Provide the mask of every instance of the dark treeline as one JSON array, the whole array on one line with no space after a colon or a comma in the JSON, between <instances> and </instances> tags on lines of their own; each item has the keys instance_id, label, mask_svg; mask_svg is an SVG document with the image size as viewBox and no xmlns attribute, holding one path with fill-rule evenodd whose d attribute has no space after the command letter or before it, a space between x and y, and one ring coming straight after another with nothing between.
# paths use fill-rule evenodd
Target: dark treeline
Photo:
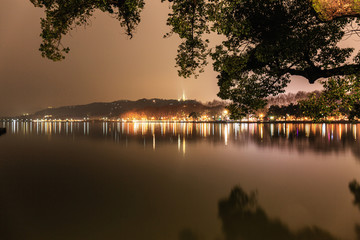
<instances>
[{"instance_id":1,"label":"dark treeline","mask_svg":"<svg viewBox=\"0 0 360 240\"><path fill-rule=\"evenodd\" d=\"M296 119L301 118L306 116L303 111L299 103L310 98L310 96L315 95L319 95L322 93L319 91L308 92L302 91L298 91L300 92L294 93L280 94L276 96L272 96L267 98L267 105L264 109L260 111L261 113L266 112L267 118L271 117L273 119L289 120L289 116L293 121L294 117Z\"/></svg>"},{"instance_id":2,"label":"dark treeline","mask_svg":"<svg viewBox=\"0 0 360 240\"><path fill-rule=\"evenodd\" d=\"M268 115L276 119L280 117L285 119L289 116L291 116L295 119L305 117L309 120L317 121L330 120L356 120L360 118L360 82L358 76L349 76L347 77L337 77L331 78L326 81L322 82L324 88L322 92L317 91L310 93L300 93L296 99L296 95L280 96L269 101ZM286 102L289 104L281 104ZM277 100L279 99L284 101Z\"/></svg>"}]
</instances>

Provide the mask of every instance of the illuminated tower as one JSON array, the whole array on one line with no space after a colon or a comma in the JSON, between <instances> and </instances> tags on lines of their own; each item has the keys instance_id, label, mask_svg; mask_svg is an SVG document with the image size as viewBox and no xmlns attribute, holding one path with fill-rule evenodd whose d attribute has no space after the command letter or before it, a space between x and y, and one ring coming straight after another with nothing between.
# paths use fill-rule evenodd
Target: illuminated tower
<instances>
[{"instance_id":1,"label":"illuminated tower","mask_svg":"<svg viewBox=\"0 0 360 240\"><path fill-rule=\"evenodd\" d=\"M182 100L182 101L186 101L185 93L183 91Z\"/></svg>"}]
</instances>

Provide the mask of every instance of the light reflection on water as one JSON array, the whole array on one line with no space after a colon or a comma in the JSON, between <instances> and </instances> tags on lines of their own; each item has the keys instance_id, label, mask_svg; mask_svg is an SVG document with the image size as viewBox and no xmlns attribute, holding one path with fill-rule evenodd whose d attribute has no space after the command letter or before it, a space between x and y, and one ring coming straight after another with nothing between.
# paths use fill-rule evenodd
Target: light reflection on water
<instances>
[{"instance_id":1,"label":"light reflection on water","mask_svg":"<svg viewBox=\"0 0 360 240\"><path fill-rule=\"evenodd\" d=\"M0 127L8 128L7 133L13 135L45 135L49 137L54 136L82 137L111 140L118 143L124 143L126 147L131 141L131 144L143 144L145 149L149 148L156 149L158 144L176 144L179 151L186 152L186 145L194 142L203 141L219 145L227 146L233 144L239 145L250 142L254 142L259 147L277 147L285 149L296 149L301 150L305 147L306 149L324 153L344 151L350 148L356 156L360 158L360 152L357 141L360 133L360 127L356 128L358 124L331 124L321 123L317 124L303 123L296 124L274 123L269 124L243 123L202 123L138 122L134 123L124 122L25 122L14 121L10 122L0 122Z\"/></svg>"},{"instance_id":2,"label":"light reflection on water","mask_svg":"<svg viewBox=\"0 0 360 240\"><path fill-rule=\"evenodd\" d=\"M304 123L297 124L275 123L258 124L254 123L172 123L166 122L162 123L142 122L131 123L127 122L59 122L27 122L13 121L11 122L0 122L0 127L4 127L8 129L8 133L15 134L58 135L89 135L98 136L101 130L103 136L112 136L115 140L119 135L140 136L152 135L167 136L176 136L180 135L186 138L195 136L204 138L209 137L215 137L221 139L226 146L228 140L237 140L238 136L245 134L252 136L258 135L260 138L264 138L264 134L273 137L299 138L304 137L317 137L320 135L329 141L341 141L342 137L349 138L348 133L351 133L351 138L356 141L360 132L356 129L358 124L330 124L322 123L318 124Z\"/></svg>"}]
</instances>

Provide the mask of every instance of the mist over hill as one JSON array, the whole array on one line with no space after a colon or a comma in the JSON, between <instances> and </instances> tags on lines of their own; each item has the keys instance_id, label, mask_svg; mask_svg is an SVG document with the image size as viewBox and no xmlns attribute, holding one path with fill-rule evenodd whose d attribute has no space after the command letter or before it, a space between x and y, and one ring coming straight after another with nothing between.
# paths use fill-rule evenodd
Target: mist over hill
<instances>
[{"instance_id":1,"label":"mist over hill","mask_svg":"<svg viewBox=\"0 0 360 240\"><path fill-rule=\"evenodd\" d=\"M285 106L289 105L290 104L297 104L299 101L307 99L311 94L316 93L321 93L318 91L308 92L302 91L300 91L296 93L288 93L280 94L276 96L271 96L267 98L268 103L267 104L267 108L272 105Z\"/></svg>"},{"instance_id":2,"label":"mist over hill","mask_svg":"<svg viewBox=\"0 0 360 240\"><path fill-rule=\"evenodd\" d=\"M27 116L29 118L43 118L46 116L55 119L64 119L68 118L79 119L87 118L91 119L108 118L150 118L159 119L162 117L187 117L190 113L194 112L197 114L207 114L213 116L220 114L224 109L226 105L224 102L216 101L210 102L205 104L195 100L186 100L164 99L152 98L154 99L140 99L135 101L125 100L121 100L107 103L99 102L83 105L66 106L55 108L48 108Z\"/></svg>"}]
</instances>

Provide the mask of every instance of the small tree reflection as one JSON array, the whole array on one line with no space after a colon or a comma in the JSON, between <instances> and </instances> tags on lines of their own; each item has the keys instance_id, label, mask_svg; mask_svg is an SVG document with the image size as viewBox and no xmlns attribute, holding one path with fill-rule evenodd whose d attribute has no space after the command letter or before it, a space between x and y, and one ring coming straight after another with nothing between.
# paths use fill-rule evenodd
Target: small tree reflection
<instances>
[{"instance_id":1,"label":"small tree reflection","mask_svg":"<svg viewBox=\"0 0 360 240\"><path fill-rule=\"evenodd\" d=\"M337 239L327 232L317 227L307 227L295 232L291 231L287 225L277 219L270 219L260 205L258 204L255 191L248 194L239 187L235 186L228 197L219 201L218 210L219 208L219 216L222 222L222 227L226 240L273 240L332 240Z\"/></svg>"},{"instance_id":2,"label":"small tree reflection","mask_svg":"<svg viewBox=\"0 0 360 240\"><path fill-rule=\"evenodd\" d=\"M349 188L351 192L354 196L354 202L353 200L354 205L356 205L360 210L360 184L355 180L354 180L349 183Z\"/></svg>"},{"instance_id":3,"label":"small tree reflection","mask_svg":"<svg viewBox=\"0 0 360 240\"><path fill-rule=\"evenodd\" d=\"M6 129L5 128L1 128L0 126L0 136L5 134L6 133Z\"/></svg>"},{"instance_id":4,"label":"small tree reflection","mask_svg":"<svg viewBox=\"0 0 360 240\"><path fill-rule=\"evenodd\" d=\"M350 182L349 185L350 192L354 195L354 199L353 204L359 208L360 210L360 184L355 180L354 180ZM359 240L360 240L360 225L358 224L355 225L356 239Z\"/></svg>"}]
</instances>

